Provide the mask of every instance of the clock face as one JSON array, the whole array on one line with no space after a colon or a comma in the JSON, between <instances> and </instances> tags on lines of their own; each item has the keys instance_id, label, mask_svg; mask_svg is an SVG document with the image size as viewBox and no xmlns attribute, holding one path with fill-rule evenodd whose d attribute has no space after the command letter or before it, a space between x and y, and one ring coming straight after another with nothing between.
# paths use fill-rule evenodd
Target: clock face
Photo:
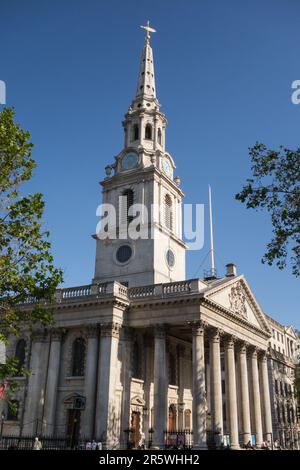
<instances>
[{"instance_id":1,"label":"clock face","mask_svg":"<svg viewBox=\"0 0 300 470\"><path fill-rule=\"evenodd\" d=\"M170 162L167 158L164 158L162 161L162 168L166 175L170 178L172 177L172 168Z\"/></svg>"},{"instance_id":2,"label":"clock face","mask_svg":"<svg viewBox=\"0 0 300 470\"><path fill-rule=\"evenodd\" d=\"M127 170L132 169L136 167L138 163L138 158L137 154L133 153L128 153L122 158L121 165L122 169Z\"/></svg>"}]
</instances>

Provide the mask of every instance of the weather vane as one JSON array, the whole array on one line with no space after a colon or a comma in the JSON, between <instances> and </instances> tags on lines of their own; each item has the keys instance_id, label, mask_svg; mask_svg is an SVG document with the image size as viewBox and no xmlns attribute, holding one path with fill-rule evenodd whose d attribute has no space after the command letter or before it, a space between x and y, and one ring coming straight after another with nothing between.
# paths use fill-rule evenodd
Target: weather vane
<instances>
[{"instance_id":1,"label":"weather vane","mask_svg":"<svg viewBox=\"0 0 300 470\"><path fill-rule=\"evenodd\" d=\"M140 27L146 30L146 37L145 35L146 42L149 42L150 38L150 32L154 33L157 32L154 28L150 27L150 22L148 19L146 27L145 25Z\"/></svg>"}]
</instances>

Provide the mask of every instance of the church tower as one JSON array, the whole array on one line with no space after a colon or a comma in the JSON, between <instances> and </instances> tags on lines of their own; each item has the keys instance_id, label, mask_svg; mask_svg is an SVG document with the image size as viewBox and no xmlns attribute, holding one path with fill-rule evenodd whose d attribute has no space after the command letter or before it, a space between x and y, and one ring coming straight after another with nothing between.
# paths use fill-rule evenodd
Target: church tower
<instances>
[{"instance_id":1,"label":"church tower","mask_svg":"<svg viewBox=\"0 0 300 470\"><path fill-rule=\"evenodd\" d=\"M165 149L167 120L165 116L160 110L160 104L156 96L156 92L153 57L149 31L153 31L148 24L144 47L142 53L136 93L123 121L124 135L124 148L115 158L115 163L106 167L106 177L101 183L103 190L103 203L112 204L115 208L117 216L115 230L116 236L97 240L94 282L118 281L129 287L185 280L185 254L186 246L182 239L182 202L183 194L180 188L180 178L174 178L175 164L173 158ZM140 235L133 239L127 229L134 220ZM138 210L133 215L131 211L135 206Z\"/></svg>"}]
</instances>

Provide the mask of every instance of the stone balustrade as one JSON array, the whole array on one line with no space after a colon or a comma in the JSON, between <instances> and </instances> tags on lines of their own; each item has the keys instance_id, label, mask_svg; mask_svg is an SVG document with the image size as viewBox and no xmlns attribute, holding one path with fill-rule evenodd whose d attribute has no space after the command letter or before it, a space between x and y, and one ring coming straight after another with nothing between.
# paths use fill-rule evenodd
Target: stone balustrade
<instances>
[{"instance_id":1,"label":"stone balustrade","mask_svg":"<svg viewBox=\"0 0 300 470\"><path fill-rule=\"evenodd\" d=\"M128 288L116 281L97 284L86 285L59 289L56 290L55 297L55 301L58 303L66 302L84 297L98 297L110 295L118 296L129 299L134 300L157 297L155 298L163 298L177 295L199 293L207 286L199 279L193 279L191 280L181 281L163 284L148 285L144 286ZM27 305L37 303L37 300L29 296L28 299L22 304Z\"/></svg>"}]
</instances>

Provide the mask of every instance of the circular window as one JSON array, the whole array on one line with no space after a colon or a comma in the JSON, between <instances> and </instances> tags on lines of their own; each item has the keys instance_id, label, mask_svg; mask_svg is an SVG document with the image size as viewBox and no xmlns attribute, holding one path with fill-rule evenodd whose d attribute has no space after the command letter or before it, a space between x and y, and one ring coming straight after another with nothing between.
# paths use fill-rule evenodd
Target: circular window
<instances>
[{"instance_id":1,"label":"circular window","mask_svg":"<svg viewBox=\"0 0 300 470\"><path fill-rule=\"evenodd\" d=\"M170 268L174 267L175 263L175 256L172 250L170 249L169 248L166 254L166 257L167 263Z\"/></svg>"},{"instance_id":2,"label":"circular window","mask_svg":"<svg viewBox=\"0 0 300 470\"><path fill-rule=\"evenodd\" d=\"M131 258L132 254L132 248L128 245L122 245L117 249L116 256L116 260L120 263L125 263Z\"/></svg>"}]
</instances>

